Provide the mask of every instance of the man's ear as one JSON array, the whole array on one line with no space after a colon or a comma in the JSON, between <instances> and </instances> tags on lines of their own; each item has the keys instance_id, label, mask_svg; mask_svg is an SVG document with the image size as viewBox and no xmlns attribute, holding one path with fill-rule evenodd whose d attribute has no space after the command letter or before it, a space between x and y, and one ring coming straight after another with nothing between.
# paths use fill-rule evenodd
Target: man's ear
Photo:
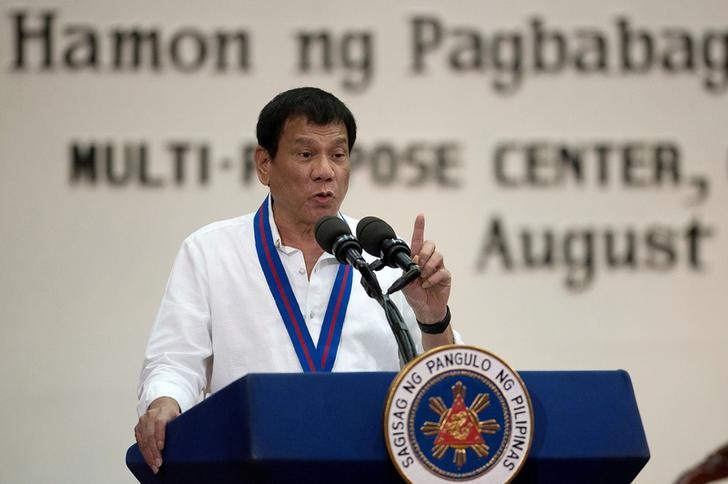
<instances>
[{"instance_id":1,"label":"man's ear","mask_svg":"<svg viewBox=\"0 0 728 484\"><path fill-rule=\"evenodd\" d=\"M256 164L256 170L259 181L264 185L269 186L270 169L272 161L267 150L258 144L255 151L254 156Z\"/></svg>"}]
</instances>

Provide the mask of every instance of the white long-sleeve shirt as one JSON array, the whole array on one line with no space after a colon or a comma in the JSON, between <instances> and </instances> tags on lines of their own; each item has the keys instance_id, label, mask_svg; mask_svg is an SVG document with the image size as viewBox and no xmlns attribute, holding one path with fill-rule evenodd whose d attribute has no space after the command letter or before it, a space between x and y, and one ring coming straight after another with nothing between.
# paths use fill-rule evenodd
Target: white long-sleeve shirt
<instances>
[{"instance_id":1,"label":"white long-sleeve shirt","mask_svg":"<svg viewBox=\"0 0 728 484\"><path fill-rule=\"evenodd\" d=\"M195 232L184 241L174 263L158 314L152 328L140 377L138 412L141 417L153 400L164 395L175 398L183 412L200 401L205 393L216 391L248 373L275 372L300 372L302 368L268 286L257 256L253 227L254 213L211 224ZM333 371L399 371L398 348L382 309L377 302L369 298L360 284L358 274L354 274L352 290ZM269 218L273 240L313 341L317 342L339 264L333 256L323 253L308 279L302 251L283 246L271 210ZM399 292L391 296L406 321L419 352L422 352L421 337L414 313ZM377 273L382 289L386 290L400 274L399 270L385 269ZM353 230L357 220L344 217Z\"/></svg>"}]
</instances>

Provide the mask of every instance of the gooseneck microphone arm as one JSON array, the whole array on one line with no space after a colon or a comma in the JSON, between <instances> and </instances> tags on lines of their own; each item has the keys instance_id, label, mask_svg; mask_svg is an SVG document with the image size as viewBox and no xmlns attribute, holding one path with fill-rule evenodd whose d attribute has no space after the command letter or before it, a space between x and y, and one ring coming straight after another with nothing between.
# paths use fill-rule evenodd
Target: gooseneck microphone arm
<instances>
[{"instance_id":1,"label":"gooseneck microphone arm","mask_svg":"<svg viewBox=\"0 0 728 484\"><path fill-rule=\"evenodd\" d=\"M352 265L358 270L361 275L361 279L360 282L364 288L368 296L378 301L382 296L382 291L377 279L376 275L374 272L364 259L360 257Z\"/></svg>"},{"instance_id":2,"label":"gooseneck microphone arm","mask_svg":"<svg viewBox=\"0 0 728 484\"><path fill-rule=\"evenodd\" d=\"M417 350L408 328L405 323L401 314L396 306L391 300L388 294L383 294L380 301L378 301L384 310L388 322L393 333L399 349L400 357L405 364L414 359L417 355Z\"/></svg>"},{"instance_id":3,"label":"gooseneck microphone arm","mask_svg":"<svg viewBox=\"0 0 728 484\"><path fill-rule=\"evenodd\" d=\"M383 293L377 279L373 269L363 258L361 252L362 248L358 241L351 233L346 222L337 217L327 216L318 221L315 228L315 237L320 246L327 252L335 256L339 262L352 265L361 275L361 283L369 297L377 301L383 309L387 320L397 343L401 360L406 364L417 356L416 347L401 314L389 296L392 292Z\"/></svg>"},{"instance_id":4,"label":"gooseneck microphone arm","mask_svg":"<svg viewBox=\"0 0 728 484\"><path fill-rule=\"evenodd\" d=\"M331 249L326 251L335 256L339 262L349 264L355 268L361 275L361 283L369 297L376 299L383 293L374 272L362 257L361 248L357 240L349 232L337 235L331 244ZM336 232L342 232L344 228L348 231L348 226L340 219L333 217L333 219L341 222L343 226L332 221L328 223L328 227L335 225L339 230ZM320 232L317 231L317 242L319 237ZM322 236L322 240L326 236L325 232ZM322 248L326 249L322 244Z\"/></svg>"}]
</instances>

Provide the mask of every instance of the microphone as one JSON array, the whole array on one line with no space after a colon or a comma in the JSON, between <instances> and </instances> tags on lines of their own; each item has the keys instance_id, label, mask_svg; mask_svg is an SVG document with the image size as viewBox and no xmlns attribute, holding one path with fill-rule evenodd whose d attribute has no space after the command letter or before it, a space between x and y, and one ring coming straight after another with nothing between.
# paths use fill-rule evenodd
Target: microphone
<instances>
[{"instance_id":1,"label":"microphone","mask_svg":"<svg viewBox=\"0 0 728 484\"><path fill-rule=\"evenodd\" d=\"M370 297L379 298L382 294L381 289L374 273L362 256L362 248L359 242L352 234L347 223L337 216L325 216L316 223L314 230L316 241L323 250L333 255L340 263L352 265L363 275L362 283Z\"/></svg>"},{"instance_id":2,"label":"microphone","mask_svg":"<svg viewBox=\"0 0 728 484\"><path fill-rule=\"evenodd\" d=\"M410 257L411 253L409 247L405 241L397 237L391 226L384 221L376 217L369 216L362 219L357 226L357 237L366 252L376 257L381 258L385 265L394 268L398 267L407 272L414 267L418 267Z\"/></svg>"},{"instance_id":3,"label":"microphone","mask_svg":"<svg viewBox=\"0 0 728 484\"><path fill-rule=\"evenodd\" d=\"M361 253L362 249L360 243L355 239L346 223L341 219L335 216L325 216L316 223L314 231L316 240L321 248L328 253L333 254L340 263L356 266L358 260L363 259Z\"/></svg>"},{"instance_id":4,"label":"microphone","mask_svg":"<svg viewBox=\"0 0 728 484\"><path fill-rule=\"evenodd\" d=\"M333 254L340 263L346 263L355 267L362 274L361 283L368 295L379 303L383 309L398 346L399 352L404 363L411 361L417 354L416 347L401 314L389 297L393 291L391 287L387 293L383 294L373 269L366 262L361 255L362 247L359 242L352 234L346 222L336 216L325 216L317 222L315 228L315 237L319 245L327 252ZM394 236L393 230L383 221L376 219L387 227ZM393 287L405 279L406 274L396 282ZM419 275L419 267L413 265L417 270L416 275ZM409 279L400 288L409 283Z\"/></svg>"},{"instance_id":5,"label":"microphone","mask_svg":"<svg viewBox=\"0 0 728 484\"><path fill-rule=\"evenodd\" d=\"M387 292L391 294L403 288L420 275L421 269L411 258L411 250L405 241L397 237L391 226L384 221L376 217L369 216L362 219L357 226L357 237L366 252L381 259L384 264L393 268L400 268L406 273L392 285Z\"/></svg>"}]
</instances>

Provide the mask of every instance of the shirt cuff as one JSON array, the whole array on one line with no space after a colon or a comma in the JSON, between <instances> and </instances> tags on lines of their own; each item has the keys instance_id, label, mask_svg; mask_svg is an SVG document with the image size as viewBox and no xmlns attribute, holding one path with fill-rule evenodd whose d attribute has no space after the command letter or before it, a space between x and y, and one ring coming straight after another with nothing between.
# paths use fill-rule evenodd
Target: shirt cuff
<instances>
[{"instance_id":1,"label":"shirt cuff","mask_svg":"<svg viewBox=\"0 0 728 484\"><path fill-rule=\"evenodd\" d=\"M197 403L196 398L192 397L189 393L184 391L176 384L172 382L161 381L147 383L139 397L139 401L137 407L137 412L139 417L145 414L150 404L156 399L162 397L170 397L177 401L180 407L181 412L184 412L193 406Z\"/></svg>"},{"instance_id":2,"label":"shirt cuff","mask_svg":"<svg viewBox=\"0 0 728 484\"><path fill-rule=\"evenodd\" d=\"M453 329L453 340L454 344L464 344L464 342L461 336L458 332Z\"/></svg>"}]
</instances>

